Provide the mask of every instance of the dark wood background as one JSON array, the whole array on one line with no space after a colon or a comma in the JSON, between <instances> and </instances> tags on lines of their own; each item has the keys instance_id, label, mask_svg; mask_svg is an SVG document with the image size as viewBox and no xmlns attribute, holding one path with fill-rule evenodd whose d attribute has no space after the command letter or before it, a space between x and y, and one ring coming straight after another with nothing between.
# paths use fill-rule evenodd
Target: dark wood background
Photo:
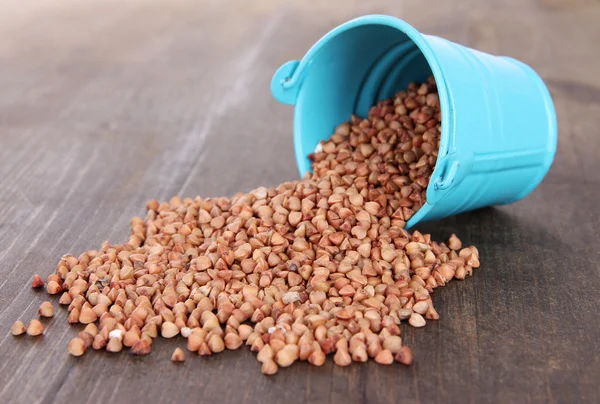
<instances>
[{"instance_id":1,"label":"dark wood background","mask_svg":"<svg viewBox=\"0 0 600 404\"><path fill-rule=\"evenodd\" d=\"M200 1L136 1L20 0L0 3L0 403L115 403L148 402L349 403L509 402L600 403L599 341L600 238L600 2L596 0L332 1L226 0ZM272 377L262 376L254 356L246 350L204 358L189 355L184 365L171 364L170 354L183 340L156 341L149 357L91 352L78 359L68 356L65 345L79 329L67 326L65 311L59 310L42 338L13 338L8 331L15 319L30 320L46 296L28 287L32 274L50 275L60 255L99 247L103 240L125 241L130 217L143 214L146 200L174 196L220 196L297 178L292 142L292 108L277 104L268 91L271 75L282 62L299 58L324 33L350 18L367 13L384 13L401 17L421 30L491 53L509 55L532 65L546 81L554 98L559 119L559 144L555 162L543 184L524 200L506 207L490 208L419 227L442 239L453 232L480 249L482 266L471 279L436 290L434 297L441 319L422 329L401 328L416 357L414 367L382 366L371 363L338 368L329 361L321 369L298 363Z\"/></svg>"}]
</instances>

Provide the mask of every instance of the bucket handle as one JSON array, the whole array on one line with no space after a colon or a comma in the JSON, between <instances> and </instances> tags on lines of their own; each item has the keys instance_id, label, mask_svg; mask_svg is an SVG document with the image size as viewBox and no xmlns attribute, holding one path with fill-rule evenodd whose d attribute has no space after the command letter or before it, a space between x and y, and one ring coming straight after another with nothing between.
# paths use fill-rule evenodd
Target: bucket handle
<instances>
[{"instance_id":1,"label":"bucket handle","mask_svg":"<svg viewBox=\"0 0 600 404\"><path fill-rule=\"evenodd\" d=\"M295 85L297 81L298 74L295 73L301 63L296 60L292 60L285 63L278 68L271 81L271 92L275 99L282 104L295 105L300 87L299 85Z\"/></svg>"},{"instance_id":2,"label":"bucket handle","mask_svg":"<svg viewBox=\"0 0 600 404\"><path fill-rule=\"evenodd\" d=\"M460 166L460 162L455 160L452 163L449 170L444 179L442 177L438 177L434 184L435 189L445 190L450 188L454 183L456 179Z\"/></svg>"},{"instance_id":3,"label":"bucket handle","mask_svg":"<svg viewBox=\"0 0 600 404\"><path fill-rule=\"evenodd\" d=\"M438 159L431 182L432 188L430 187L427 193L427 202L431 204L438 202L450 194L449 191L459 186L466 177L472 172L474 160L474 154L468 151L459 151L447 155L442 159ZM437 172L439 167L439 175Z\"/></svg>"}]
</instances>

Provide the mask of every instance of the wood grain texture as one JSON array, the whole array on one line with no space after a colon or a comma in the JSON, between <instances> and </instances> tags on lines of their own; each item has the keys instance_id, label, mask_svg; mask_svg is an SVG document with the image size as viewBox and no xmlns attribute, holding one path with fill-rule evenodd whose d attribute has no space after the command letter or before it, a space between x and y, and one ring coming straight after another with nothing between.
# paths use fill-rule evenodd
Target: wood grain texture
<instances>
[{"instance_id":1,"label":"wood grain texture","mask_svg":"<svg viewBox=\"0 0 600 404\"><path fill-rule=\"evenodd\" d=\"M507 402L600 403L600 328L598 319L600 282L599 221L600 174L600 53L600 3L595 0L436 1L434 5L416 1L220 1L122 1L19 1L0 1L0 403L118 403L141 402L307 403L487 403ZM364 364L337 369L330 360L321 369L298 363L272 377L263 377L251 352L229 352L208 358L190 357L179 367L168 359L182 340L156 341L148 358L92 352L78 359L67 356L66 343L79 329L66 326L66 311L58 309L43 338L13 338L8 331L15 319L30 320L45 297L28 286L34 273L48 276L61 255L98 248L103 240L126 241L130 217L143 214L146 200L156 197L228 195L297 178L291 139L293 109L276 103L269 93L270 76L283 61L300 58L323 33L349 18L368 13L385 13L401 17L423 31L492 53L509 55L530 64L546 80L553 95L559 119L559 146L554 166L540 187L524 200L509 206L485 209L421 226L440 240L455 231L466 242L478 245L483 264L473 278L436 290L434 297L441 319L422 329L402 328L404 339L413 349L416 363L410 368Z\"/></svg>"}]
</instances>

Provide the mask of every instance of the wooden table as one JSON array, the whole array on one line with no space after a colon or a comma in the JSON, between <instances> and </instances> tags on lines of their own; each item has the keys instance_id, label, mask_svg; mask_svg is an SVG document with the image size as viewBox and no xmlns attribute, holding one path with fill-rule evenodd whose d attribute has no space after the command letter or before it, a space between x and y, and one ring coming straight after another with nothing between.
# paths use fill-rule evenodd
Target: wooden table
<instances>
[{"instance_id":1,"label":"wooden table","mask_svg":"<svg viewBox=\"0 0 600 404\"><path fill-rule=\"evenodd\" d=\"M599 323L600 153L600 4L597 0L413 1L244 1L128 1L2 1L0 5L0 393L0 403L122 403L143 402L272 403L519 402L600 403ZM33 292L28 284L35 272L47 277L62 254L96 248L105 240L125 241L130 217L144 214L145 201L154 198L164 200L173 195L228 195L297 178L292 145L292 109L272 100L269 89L270 76L283 61L299 58L323 33L352 17L369 13L386 13L403 18L423 32L434 34L487 52L510 55L533 66L547 82L555 101L559 119L559 145L554 165L542 185L526 199L510 206L487 209L420 226L440 240L455 231L464 241L478 246L483 264L471 279L436 290L434 297L441 319L422 329L402 328L404 339L413 349L416 364L408 369L400 365L385 367L371 363L338 368L329 361L320 369L300 362L272 377L262 376L254 356L246 350L202 358L190 356L182 366L168 360L175 346L183 346L183 339L156 342L149 357L91 352L78 359L68 356L65 345L79 330L66 324L66 310L59 310L42 338L13 338L8 331L14 320L31 320L46 294Z\"/></svg>"}]
</instances>

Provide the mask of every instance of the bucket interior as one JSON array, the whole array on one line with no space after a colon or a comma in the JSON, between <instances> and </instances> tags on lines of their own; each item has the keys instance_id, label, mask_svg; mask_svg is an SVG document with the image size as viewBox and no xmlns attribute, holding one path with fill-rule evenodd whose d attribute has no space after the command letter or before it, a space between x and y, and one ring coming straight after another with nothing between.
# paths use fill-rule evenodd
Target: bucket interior
<instances>
[{"instance_id":1,"label":"bucket interior","mask_svg":"<svg viewBox=\"0 0 600 404\"><path fill-rule=\"evenodd\" d=\"M301 176L310 169L310 163L307 157L315 148L319 141L329 138L337 125L350 119L351 115L355 114L363 118L367 116L369 108L380 100L393 97L398 91L405 89L411 81L422 82L433 74L426 59L415 43L401 30L387 25L367 24L352 27L322 40L316 45L320 48L314 53L303 75L300 92L296 101L295 134L295 147L298 166Z\"/></svg>"}]
</instances>

